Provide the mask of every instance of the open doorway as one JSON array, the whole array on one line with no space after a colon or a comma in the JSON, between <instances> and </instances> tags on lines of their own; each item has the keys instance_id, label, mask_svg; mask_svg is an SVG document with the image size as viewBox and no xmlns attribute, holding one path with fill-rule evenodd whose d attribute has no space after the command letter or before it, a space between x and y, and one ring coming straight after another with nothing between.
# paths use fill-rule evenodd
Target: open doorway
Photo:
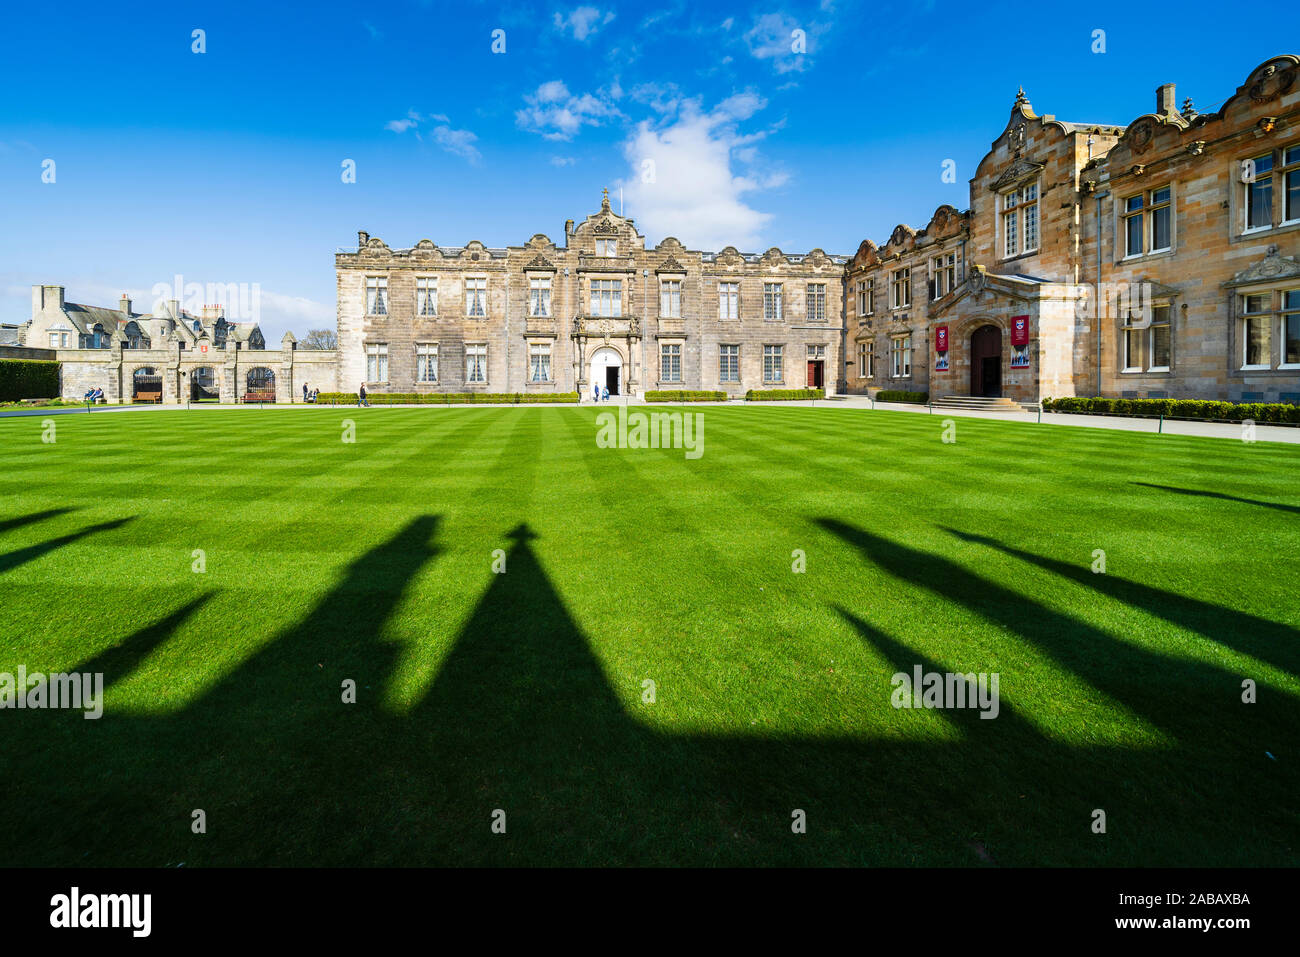
<instances>
[{"instance_id":1,"label":"open doorway","mask_svg":"<svg viewBox=\"0 0 1300 957\"><path fill-rule=\"evenodd\" d=\"M1002 333L999 327L989 324L976 329L970 339L970 396L998 397L1002 395L1001 373L1002 369L1002 357L1001 353Z\"/></svg>"}]
</instances>

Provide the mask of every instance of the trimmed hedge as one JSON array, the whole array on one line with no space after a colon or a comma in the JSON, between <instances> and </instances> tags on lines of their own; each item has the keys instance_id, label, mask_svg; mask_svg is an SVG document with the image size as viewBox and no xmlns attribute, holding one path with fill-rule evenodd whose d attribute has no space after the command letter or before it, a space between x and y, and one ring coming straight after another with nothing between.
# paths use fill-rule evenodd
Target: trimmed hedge
<instances>
[{"instance_id":1,"label":"trimmed hedge","mask_svg":"<svg viewBox=\"0 0 1300 957\"><path fill-rule=\"evenodd\" d=\"M881 390L875 394L874 398L879 401L918 404L926 404L930 396L927 391Z\"/></svg>"},{"instance_id":2,"label":"trimmed hedge","mask_svg":"<svg viewBox=\"0 0 1300 957\"><path fill-rule=\"evenodd\" d=\"M786 389L784 390L749 390L745 397L746 401L780 401L811 400L825 397L824 391L819 389Z\"/></svg>"},{"instance_id":3,"label":"trimmed hedge","mask_svg":"<svg viewBox=\"0 0 1300 957\"><path fill-rule=\"evenodd\" d=\"M1042 400L1042 408L1046 411L1083 414L1108 414L1144 417L1164 416L1211 421L1238 421L1249 419L1259 422L1288 423L1300 423L1300 405L1281 403L1234 403L1225 401L1180 399L1142 399L1066 397L1056 399L1046 398Z\"/></svg>"},{"instance_id":4,"label":"trimmed hedge","mask_svg":"<svg viewBox=\"0 0 1300 957\"><path fill-rule=\"evenodd\" d=\"M389 393L367 392L367 401L373 405L414 404L537 404L576 403L580 400L577 392L553 393ZM357 393L320 392L316 404L327 404L356 405Z\"/></svg>"},{"instance_id":5,"label":"trimmed hedge","mask_svg":"<svg viewBox=\"0 0 1300 957\"><path fill-rule=\"evenodd\" d=\"M728 395L722 391L652 390L644 393L644 398L647 403L660 402L701 402L726 401Z\"/></svg>"},{"instance_id":6,"label":"trimmed hedge","mask_svg":"<svg viewBox=\"0 0 1300 957\"><path fill-rule=\"evenodd\" d=\"M54 398L60 396L60 363L56 361L11 359L0 361L0 401L18 401L23 399Z\"/></svg>"}]
</instances>

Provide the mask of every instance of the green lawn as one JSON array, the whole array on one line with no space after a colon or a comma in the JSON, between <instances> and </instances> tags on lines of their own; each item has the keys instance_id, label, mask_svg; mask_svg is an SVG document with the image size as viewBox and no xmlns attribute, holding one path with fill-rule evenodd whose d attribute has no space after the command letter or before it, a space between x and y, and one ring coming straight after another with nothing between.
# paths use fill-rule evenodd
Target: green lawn
<instances>
[{"instance_id":1,"label":"green lawn","mask_svg":"<svg viewBox=\"0 0 1300 957\"><path fill-rule=\"evenodd\" d=\"M42 444L42 417L0 419L0 671L103 671L108 691L101 721L64 711L0 710L0 865L443 864L1296 865L1300 784L1300 448L959 418L956 444L940 442L941 416L797 407L705 407L704 453L597 448L595 410L566 408L171 411L55 415L57 442ZM890 676L920 663L926 670L999 673L1001 714L893 708ZM1258 682L1258 704L1241 703L1244 678ZM792 810L807 812L807 834L791 833ZM343 680L357 681L358 703L341 703ZM190 832L193 809L206 811L207 834ZM506 810L507 834L489 829L496 808ZM1107 812L1107 834L1091 833L1096 808ZM343 419L356 421L356 443L341 442ZM495 549L507 552L505 575L491 571ZM1106 551L1106 573L1092 573L1095 549ZM806 553L806 572L792 573L793 550Z\"/></svg>"}]
</instances>

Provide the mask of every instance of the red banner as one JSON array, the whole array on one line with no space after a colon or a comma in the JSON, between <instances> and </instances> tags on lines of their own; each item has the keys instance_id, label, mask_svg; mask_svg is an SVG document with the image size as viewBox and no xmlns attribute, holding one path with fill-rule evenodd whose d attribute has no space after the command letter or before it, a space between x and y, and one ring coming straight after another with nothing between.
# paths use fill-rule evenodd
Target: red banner
<instances>
[{"instance_id":1,"label":"red banner","mask_svg":"<svg viewBox=\"0 0 1300 957\"><path fill-rule=\"evenodd\" d=\"M941 325L936 327L935 337L937 352L944 352L948 351L948 337L949 329L947 325Z\"/></svg>"},{"instance_id":2,"label":"red banner","mask_svg":"<svg viewBox=\"0 0 1300 957\"><path fill-rule=\"evenodd\" d=\"M1027 346L1029 343L1029 316L1025 315L1012 317L1011 343L1014 346Z\"/></svg>"}]
</instances>

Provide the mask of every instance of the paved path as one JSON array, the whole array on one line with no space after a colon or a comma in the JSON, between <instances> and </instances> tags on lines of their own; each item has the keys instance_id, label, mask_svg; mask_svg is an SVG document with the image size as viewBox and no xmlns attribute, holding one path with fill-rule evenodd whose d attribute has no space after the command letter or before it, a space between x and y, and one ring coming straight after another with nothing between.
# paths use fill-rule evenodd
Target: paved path
<instances>
[{"instance_id":1,"label":"paved path","mask_svg":"<svg viewBox=\"0 0 1300 957\"><path fill-rule=\"evenodd\" d=\"M1083 427L1189 436L1215 437L1240 441L1244 438L1241 424L1165 419L1162 426L1158 419L1042 412L1042 425ZM756 403L731 402L719 403L689 403L693 407L724 405L768 405L904 412L949 418L968 417L1038 424L1040 413L1020 411L999 412L944 408L898 403L872 402L867 396L842 395L827 399ZM190 406L191 411L241 410L253 413L266 409L337 410L356 409L354 404L326 405L291 404L275 405L222 405L204 403ZM1255 426L1255 440L1300 445L1300 426L1260 425ZM415 408L438 409L520 407L536 408L573 407L569 404L539 404L520 406L509 404L442 405L436 404L372 406L376 408ZM46 416L64 414L87 414L84 406L37 409L0 410L0 418L22 416ZM155 405L96 406L91 414L158 411L163 409L186 410L185 404ZM598 404L601 409L618 404L645 405L640 396L630 397L611 397L610 402ZM594 404L588 399L580 405L591 408Z\"/></svg>"}]
</instances>

